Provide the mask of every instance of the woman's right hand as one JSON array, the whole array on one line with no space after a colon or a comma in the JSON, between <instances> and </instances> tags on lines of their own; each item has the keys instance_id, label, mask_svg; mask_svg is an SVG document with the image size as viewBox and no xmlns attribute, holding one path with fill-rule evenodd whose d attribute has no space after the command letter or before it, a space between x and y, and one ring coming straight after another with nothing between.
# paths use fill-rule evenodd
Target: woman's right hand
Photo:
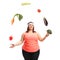
<instances>
[{"instance_id":1,"label":"woman's right hand","mask_svg":"<svg viewBox=\"0 0 60 60\"><path fill-rule=\"evenodd\" d=\"M14 44L10 44L12 45L8 48L14 48L16 46Z\"/></svg>"}]
</instances>

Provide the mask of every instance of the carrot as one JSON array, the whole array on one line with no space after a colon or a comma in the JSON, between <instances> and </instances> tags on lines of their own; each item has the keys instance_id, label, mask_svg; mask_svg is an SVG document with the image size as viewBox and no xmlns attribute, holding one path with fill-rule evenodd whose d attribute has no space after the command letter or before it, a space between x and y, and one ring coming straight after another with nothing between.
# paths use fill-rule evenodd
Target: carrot
<instances>
[{"instance_id":1,"label":"carrot","mask_svg":"<svg viewBox=\"0 0 60 60\"><path fill-rule=\"evenodd\" d=\"M11 24L15 23L14 22L14 17L11 21Z\"/></svg>"}]
</instances>

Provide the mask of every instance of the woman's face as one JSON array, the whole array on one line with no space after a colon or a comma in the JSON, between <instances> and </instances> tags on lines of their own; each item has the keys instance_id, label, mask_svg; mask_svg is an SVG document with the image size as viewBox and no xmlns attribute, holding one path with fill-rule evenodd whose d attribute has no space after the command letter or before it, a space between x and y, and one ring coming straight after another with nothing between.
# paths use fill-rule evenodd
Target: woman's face
<instances>
[{"instance_id":1,"label":"woman's face","mask_svg":"<svg viewBox=\"0 0 60 60\"><path fill-rule=\"evenodd\" d=\"M32 24L34 23L30 23L28 24L29 30L33 30L34 25Z\"/></svg>"}]
</instances>

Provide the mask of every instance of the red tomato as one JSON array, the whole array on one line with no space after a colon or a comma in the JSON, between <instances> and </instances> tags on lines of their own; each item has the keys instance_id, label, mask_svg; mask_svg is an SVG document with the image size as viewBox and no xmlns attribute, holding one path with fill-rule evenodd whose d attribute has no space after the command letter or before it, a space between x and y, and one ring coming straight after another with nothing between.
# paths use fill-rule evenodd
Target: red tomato
<instances>
[{"instance_id":1,"label":"red tomato","mask_svg":"<svg viewBox=\"0 0 60 60\"><path fill-rule=\"evenodd\" d=\"M40 13L42 11L39 9L37 9L37 12Z\"/></svg>"},{"instance_id":2,"label":"red tomato","mask_svg":"<svg viewBox=\"0 0 60 60\"><path fill-rule=\"evenodd\" d=\"M10 42L13 38L11 35L9 38Z\"/></svg>"}]
</instances>

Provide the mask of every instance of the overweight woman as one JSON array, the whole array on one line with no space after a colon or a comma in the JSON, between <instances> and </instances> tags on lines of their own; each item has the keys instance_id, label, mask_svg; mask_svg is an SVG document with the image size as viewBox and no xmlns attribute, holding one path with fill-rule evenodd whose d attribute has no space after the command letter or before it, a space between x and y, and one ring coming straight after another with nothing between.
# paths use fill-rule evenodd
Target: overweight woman
<instances>
[{"instance_id":1,"label":"overweight woman","mask_svg":"<svg viewBox=\"0 0 60 60\"><path fill-rule=\"evenodd\" d=\"M38 39L40 41L44 41L46 38L47 37L50 35L47 33L46 34L43 38L38 34L40 33L37 33L34 29L34 23L32 22L28 22L28 24L27 31L22 34L21 39L22 40L20 40L16 43L15 44L11 44L10 48L12 48L16 46L21 45L23 43L24 43L22 47L22 52L24 59L25 60L38 60L39 54L40 54L40 50L38 42Z\"/></svg>"}]
</instances>

